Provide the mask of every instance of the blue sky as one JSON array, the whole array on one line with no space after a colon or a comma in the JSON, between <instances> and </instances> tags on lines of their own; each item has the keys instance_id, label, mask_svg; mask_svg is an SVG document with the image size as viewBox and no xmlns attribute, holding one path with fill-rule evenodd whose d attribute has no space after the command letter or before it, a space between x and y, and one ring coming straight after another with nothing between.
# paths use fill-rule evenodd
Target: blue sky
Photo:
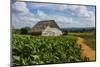
<instances>
[{"instance_id":1,"label":"blue sky","mask_svg":"<svg viewBox=\"0 0 100 67\"><path fill-rule=\"evenodd\" d=\"M64 28L79 27L95 27L95 6L91 6L79 5L72 5L58 4L46 3L42 3L26 2L13 2L12 5L12 25L16 28L20 28L25 27L27 26L32 27L37 23L40 21L45 20L55 20L56 22L59 26L59 27Z\"/></svg>"}]
</instances>

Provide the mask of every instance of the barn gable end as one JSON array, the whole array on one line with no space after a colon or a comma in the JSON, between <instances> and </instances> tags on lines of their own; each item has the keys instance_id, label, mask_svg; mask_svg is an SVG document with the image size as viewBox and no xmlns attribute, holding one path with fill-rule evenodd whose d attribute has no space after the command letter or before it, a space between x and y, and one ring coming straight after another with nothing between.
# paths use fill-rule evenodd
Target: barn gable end
<instances>
[{"instance_id":1,"label":"barn gable end","mask_svg":"<svg viewBox=\"0 0 100 67\"><path fill-rule=\"evenodd\" d=\"M56 28L60 30L59 26L58 26L54 20L49 20L45 21L41 21L36 24L36 25L32 27L32 34L34 34L41 35L44 30L49 26L51 28Z\"/></svg>"}]
</instances>

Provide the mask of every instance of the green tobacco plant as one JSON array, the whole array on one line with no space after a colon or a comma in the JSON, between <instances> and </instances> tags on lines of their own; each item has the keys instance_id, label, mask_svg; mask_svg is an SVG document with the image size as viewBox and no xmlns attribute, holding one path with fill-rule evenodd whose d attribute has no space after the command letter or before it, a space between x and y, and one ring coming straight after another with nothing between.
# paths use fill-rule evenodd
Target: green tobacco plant
<instances>
[{"instance_id":1,"label":"green tobacco plant","mask_svg":"<svg viewBox=\"0 0 100 67\"><path fill-rule=\"evenodd\" d=\"M79 48L78 47L76 43L76 39L75 38L71 38L66 36L56 36L58 37L47 36L43 37L45 36L37 36L21 35L13 35L12 38L13 36L12 43L12 48L13 60L13 64L16 65L29 65L44 64L49 64L60 63L75 62L79 61L83 61L83 59L81 59L81 51L80 53L81 49ZM85 62L87 59L88 58L85 58Z\"/></svg>"}]
</instances>

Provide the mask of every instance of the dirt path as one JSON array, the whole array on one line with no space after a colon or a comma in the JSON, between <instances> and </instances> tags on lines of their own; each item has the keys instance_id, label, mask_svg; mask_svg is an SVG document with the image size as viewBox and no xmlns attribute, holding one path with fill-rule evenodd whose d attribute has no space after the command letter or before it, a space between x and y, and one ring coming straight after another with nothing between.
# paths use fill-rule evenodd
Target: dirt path
<instances>
[{"instance_id":1,"label":"dirt path","mask_svg":"<svg viewBox=\"0 0 100 67\"><path fill-rule=\"evenodd\" d=\"M82 49L82 57L86 57L85 56L89 58L89 60L96 60L95 57L95 51L93 50L88 46L87 45L86 43L85 45L84 39L80 37L77 38L77 43L79 47L83 48ZM81 46L80 46L80 45L81 45Z\"/></svg>"}]
</instances>

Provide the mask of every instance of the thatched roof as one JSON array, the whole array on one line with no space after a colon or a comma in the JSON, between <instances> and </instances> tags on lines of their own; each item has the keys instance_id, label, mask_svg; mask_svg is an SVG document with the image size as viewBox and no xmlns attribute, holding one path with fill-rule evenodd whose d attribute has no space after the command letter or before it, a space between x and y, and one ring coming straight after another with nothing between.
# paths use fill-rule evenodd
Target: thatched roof
<instances>
[{"instance_id":1,"label":"thatched roof","mask_svg":"<svg viewBox=\"0 0 100 67\"><path fill-rule=\"evenodd\" d=\"M42 21L38 22L34 27L33 25L32 31L34 32L38 32L36 33L41 32L48 26L54 28L56 28L61 29L59 27L54 20L48 20L46 21Z\"/></svg>"}]
</instances>

